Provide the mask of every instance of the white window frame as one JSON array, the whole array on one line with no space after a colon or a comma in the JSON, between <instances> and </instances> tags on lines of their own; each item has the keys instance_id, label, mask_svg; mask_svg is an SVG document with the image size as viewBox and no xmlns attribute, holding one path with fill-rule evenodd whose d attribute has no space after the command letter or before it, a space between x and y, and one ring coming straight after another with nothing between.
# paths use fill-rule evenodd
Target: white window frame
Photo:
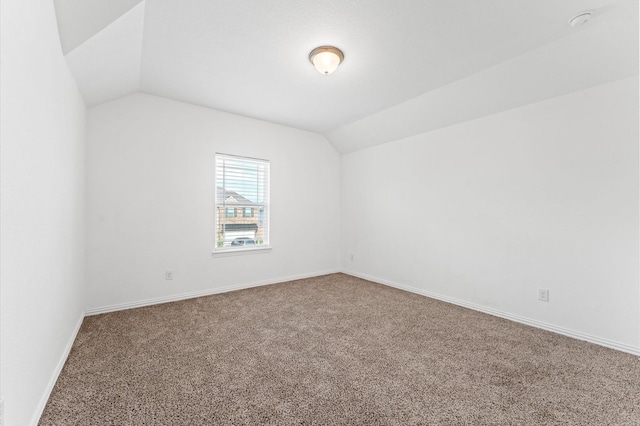
<instances>
[{"instance_id":1,"label":"white window frame","mask_svg":"<svg viewBox=\"0 0 640 426\"><path fill-rule=\"evenodd\" d=\"M217 153L215 157L214 214L214 235L213 254L247 252L271 249L269 234L270 192L270 164L268 160ZM243 219L256 220L256 245L231 246L224 230L227 224L242 224ZM264 220L260 220L260 214L248 218L244 218L244 208L251 208L258 212L264 211ZM236 217L228 218L226 214L227 208L236 208ZM233 198L232 204L228 204L229 198ZM245 170L249 177L243 177ZM241 230L227 232L233 232L244 233ZM238 208L243 212L237 215ZM254 175L256 183L252 181Z\"/></svg>"}]
</instances>

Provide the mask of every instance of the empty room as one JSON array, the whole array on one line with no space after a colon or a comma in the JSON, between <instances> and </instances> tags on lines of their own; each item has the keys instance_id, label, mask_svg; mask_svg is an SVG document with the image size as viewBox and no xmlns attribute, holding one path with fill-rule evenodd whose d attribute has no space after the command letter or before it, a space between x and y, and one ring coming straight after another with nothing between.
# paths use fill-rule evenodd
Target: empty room
<instances>
[{"instance_id":1,"label":"empty room","mask_svg":"<svg viewBox=\"0 0 640 426\"><path fill-rule=\"evenodd\" d=\"M640 424L640 215L639 8L637 0L299 0L0 0L0 426L101 425L315 425Z\"/></svg>"}]
</instances>

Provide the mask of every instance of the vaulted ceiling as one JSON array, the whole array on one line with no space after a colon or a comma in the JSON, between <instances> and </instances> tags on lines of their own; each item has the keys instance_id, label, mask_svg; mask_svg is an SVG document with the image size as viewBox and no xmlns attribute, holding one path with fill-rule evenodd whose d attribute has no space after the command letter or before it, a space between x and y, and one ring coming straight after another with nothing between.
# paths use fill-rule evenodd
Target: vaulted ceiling
<instances>
[{"instance_id":1,"label":"vaulted ceiling","mask_svg":"<svg viewBox=\"0 0 640 426\"><path fill-rule=\"evenodd\" d=\"M638 0L448 0L430 1L408 0L344 0L336 1L278 0L55 0L62 50L88 106L96 105L131 93L143 92L324 134L340 152L347 152L638 74ZM316 71L307 58L313 48L327 44L341 48L346 58L337 71L326 77ZM581 27L571 27L567 20L585 9L594 12L591 20Z\"/></svg>"}]
</instances>

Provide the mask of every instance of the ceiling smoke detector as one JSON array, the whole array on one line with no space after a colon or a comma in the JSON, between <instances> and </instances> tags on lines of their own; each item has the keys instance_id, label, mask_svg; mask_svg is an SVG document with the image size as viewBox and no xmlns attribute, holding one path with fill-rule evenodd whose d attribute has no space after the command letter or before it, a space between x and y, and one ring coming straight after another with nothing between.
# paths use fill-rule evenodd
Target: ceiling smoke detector
<instances>
[{"instance_id":1,"label":"ceiling smoke detector","mask_svg":"<svg viewBox=\"0 0 640 426\"><path fill-rule=\"evenodd\" d=\"M591 18L593 14L593 12L589 11L585 11L575 16L569 20L569 24L573 27L576 27L584 25Z\"/></svg>"}]
</instances>

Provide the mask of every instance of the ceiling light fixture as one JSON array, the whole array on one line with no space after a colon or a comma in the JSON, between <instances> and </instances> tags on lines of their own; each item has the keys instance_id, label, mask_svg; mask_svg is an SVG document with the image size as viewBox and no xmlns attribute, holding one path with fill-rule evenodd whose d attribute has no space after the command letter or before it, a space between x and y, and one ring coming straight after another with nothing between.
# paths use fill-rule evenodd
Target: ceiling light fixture
<instances>
[{"instance_id":1,"label":"ceiling light fixture","mask_svg":"<svg viewBox=\"0 0 640 426\"><path fill-rule=\"evenodd\" d=\"M593 13L593 12L589 11L585 11L575 16L571 19L570 18L569 24L573 27L575 27L583 25L592 17Z\"/></svg>"},{"instance_id":2,"label":"ceiling light fixture","mask_svg":"<svg viewBox=\"0 0 640 426\"><path fill-rule=\"evenodd\" d=\"M335 47L329 46L321 46L312 50L309 56L310 61L321 74L328 75L335 71L340 64L344 59L344 55L342 51Z\"/></svg>"}]
</instances>

